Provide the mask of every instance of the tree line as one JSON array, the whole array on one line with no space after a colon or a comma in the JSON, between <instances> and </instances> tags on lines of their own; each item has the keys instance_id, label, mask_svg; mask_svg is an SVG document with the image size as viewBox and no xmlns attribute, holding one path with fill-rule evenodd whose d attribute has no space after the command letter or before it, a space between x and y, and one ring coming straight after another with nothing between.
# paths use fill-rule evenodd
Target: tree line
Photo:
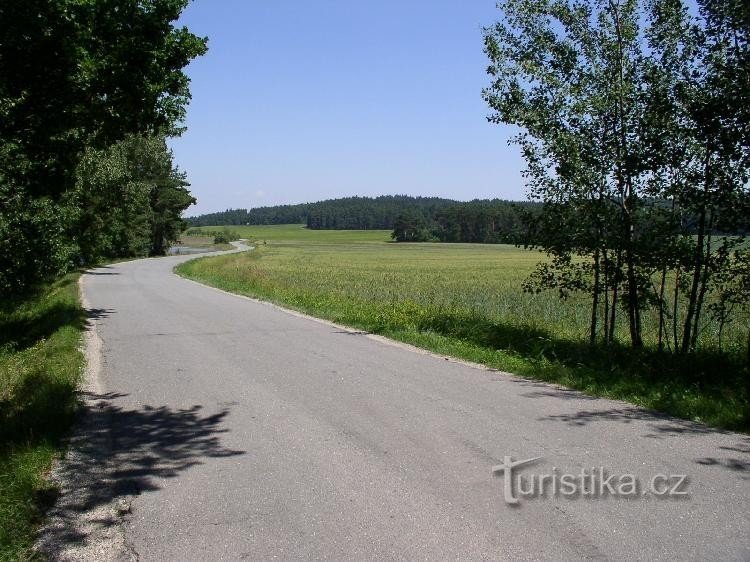
<instances>
[{"instance_id":1,"label":"tree line","mask_svg":"<svg viewBox=\"0 0 750 562\"><path fill-rule=\"evenodd\" d=\"M551 259L541 264L525 286L528 291L557 290L563 299L576 292L589 295L591 305L590 341L615 342L622 313L628 340L634 348L643 347L646 331L660 349L685 354L696 350L709 319L719 326L719 335L728 322L747 322L750 299L750 253L745 238L750 212L750 5L742 0L698 0L697 10L682 0L541 0L533 2L506 0L499 4L504 19L485 31L485 52L489 59L491 83L483 94L493 113L489 121L515 125L521 131L515 138L525 156L530 197L544 203L542 212L529 222L533 232L529 244L547 253Z\"/></svg>"},{"instance_id":2,"label":"tree line","mask_svg":"<svg viewBox=\"0 0 750 562\"><path fill-rule=\"evenodd\" d=\"M387 195L376 197L351 197L294 205L285 205L244 209L235 209L188 218L189 225L195 226L267 225L274 224L305 224L311 229L394 230L393 238L399 241L425 241L501 243L517 242L525 228L520 210L529 210L539 207L539 203L498 200L478 200L466 202L434 197L415 197L403 195Z\"/></svg>"},{"instance_id":3,"label":"tree line","mask_svg":"<svg viewBox=\"0 0 750 562\"><path fill-rule=\"evenodd\" d=\"M228 209L224 211L189 217L185 220L191 227L214 226L261 225L288 224L300 224L306 222L309 204L298 204L296 205L284 205L265 207L260 207L252 209Z\"/></svg>"},{"instance_id":4,"label":"tree line","mask_svg":"<svg viewBox=\"0 0 750 562\"><path fill-rule=\"evenodd\" d=\"M258 225L289 224L306 224L309 229L352 229L356 230L379 229L392 229L397 216L403 212L414 211L426 216L432 216L438 209L456 204L456 201L434 197L414 197L403 195L385 195L376 197L348 197L301 204L259 207L250 209L231 209L221 212L206 214L187 219L191 226Z\"/></svg>"},{"instance_id":5,"label":"tree line","mask_svg":"<svg viewBox=\"0 0 750 562\"><path fill-rule=\"evenodd\" d=\"M190 0L152 0L148 2L80 0L30 0L0 3L0 293L7 295L22 293L79 265L94 263L104 258L161 254L182 228L181 214L193 201L184 175L175 166L165 139L179 134L189 96L189 81L183 70L190 60L206 52L206 40L173 25Z\"/></svg>"},{"instance_id":6,"label":"tree line","mask_svg":"<svg viewBox=\"0 0 750 562\"><path fill-rule=\"evenodd\" d=\"M399 215L394 222L392 237L397 242L428 242L495 243L518 244L526 240L529 232L527 216L534 216L540 212L541 204L534 202L516 202L501 200L476 200L471 202L457 203L440 209L428 216L408 211Z\"/></svg>"},{"instance_id":7,"label":"tree line","mask_svg":"<svg viewBox=\"0 0 750 562\"><path fill-rule=\"evenodd\" d=\"M373 198L365 197L353 197L337 199L314 204L309 210L306 220L307 227L311 229L343 229L366 230L375 229L388 230L392 229L398 216L405 212L412 212L428 218L433 216L440 210L456 204L453 200L435 197L415 197L403 195L388 195Z\"/></svg>"}]
</instances>

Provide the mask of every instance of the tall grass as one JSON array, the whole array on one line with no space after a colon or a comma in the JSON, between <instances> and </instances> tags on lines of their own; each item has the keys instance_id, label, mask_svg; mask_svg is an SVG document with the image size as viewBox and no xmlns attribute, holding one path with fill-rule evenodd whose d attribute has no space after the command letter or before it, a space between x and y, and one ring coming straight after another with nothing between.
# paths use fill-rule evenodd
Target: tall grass
<instances>
[{"instance_id":1,"label":"tall grass","mask_svg":"<svg viewBox=\"0 0 750 562\"><path fill-rule=\"evenodd\" d=\"M733 429L750 429L747 368L739 349L744 349L744 333L740 328L724 337L734 342L737 353L706 353L683 360L657 352L652 346L636 354L621 343L607 348L589 347L586 340L590 312L588 300L560 300L553 293L524 294L519 286L542 256L510 246L455 244L395 244L378 241L375 233L336 231L303 231L298 227L247 227L249 237L268 241L254 252L200 260L184 264L178 269L184 275L234 292L258 297L318 316L504 370L574 387L590 394L618 398L683 417Z\"/></svg>"},{"instance_id":2,"label":"tall grass","mask_svg":"<svg viewBox=\"0 0 750 562\"><path fill-rule=\"evenodd\" d=\"M61 440L73 421L77 404L75 392L81 376L83 360L79 347L86 316L79 303L76 275L70 275L43 289L32 297L20 302L5 302L0 307L0 560L15 560L29 557L34 539L34 532L48 503L54 498L54 488L44 479L54 458L61 450Z\"/></svg>"},{"instance_id":3,"label":"tall grass","mask_svg":"<svg viewBox=\"0 0 750 562\"><path fill-rule=\"evenodd\" d=\"M292 224L290 225L233 226L229 227L237 237L255 241L261 244L265 241L270 243L279 242L305 242L321 244L334 243L381 243L390 241L391 230L312 230L301 224ZM220 227L213 227L209 226L192 228L188 230L188 234L214 235Z\"/></svg>"}]
</instances>

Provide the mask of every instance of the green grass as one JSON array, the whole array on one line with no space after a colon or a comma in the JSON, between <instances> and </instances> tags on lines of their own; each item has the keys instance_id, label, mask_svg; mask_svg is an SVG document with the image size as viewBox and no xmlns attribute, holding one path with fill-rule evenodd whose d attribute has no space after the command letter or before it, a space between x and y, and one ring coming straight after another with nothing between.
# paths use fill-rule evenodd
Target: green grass
<instances>
[{"instance_id":1,"label":"green grass","mask_svg":"<svg viewBox=\"0 0 750 562\"><path fill-rule=\"evenodd\" d=\"M196 260L179 266L179 273L223 289L260 298L327 319L510 372L572 387L593 395L621 399L685 418L739 430L750 430L750 415L747 365L741 351L745 335L740 326L728 339L734 338L736 353L703 353L683 360L650 348L636 354L623 343L606 348L588 346L586 339L590 312L588 301L576 298L561 302L554 293L524 294L519 287L542 255L505 245L434 244L389 244L387 231L310 231L298 226L241 227L243 236L260 242L254 252Z\"/></svg>"},{"instance_id":2,"label":"green grass","mask_svg":"<svg viewBox=\"0 0 750 562\"><path fill-rule=\"evenodd\" d=\"M76 390L82 373L83 357L79 349L86 316L79 303L77 283L78 275L69 275L22 302L5 302L0 307L0 560L19 560L31 556L35 532L45 509L54 497L56 489L45 479L53 460L61 451L61 441L73 421L77 405Z\"/></svg>"},{"instance_id":3,"label":"green grass","mask_svg":"<svg viewBox=\"0 0 750 562\"><path fill-rule=\"evenodd\" d=\"M389 230L309 230L302 224L296 225L241 226L230 226L231 232L242 238L255 241L262 245L264 241L269 242L306 242L318 244L382 243L391 240ZM190 232L197 230L214 233L220 231L221 227L208 227L191 228Z\"/></svg>"},{"instance_id":4,"label":"green grass","mask_svg":"<svg viewBox=\"0 0 750 562\"><path fill-rule=\"evenodd\" d=\"M182 235L179 241L179 245L191 248L196 248L205 249L211 251L216 251L229 250L234 247L230 244L214 244L214 236L194 236Z\"/></svg>"}]
</instances>

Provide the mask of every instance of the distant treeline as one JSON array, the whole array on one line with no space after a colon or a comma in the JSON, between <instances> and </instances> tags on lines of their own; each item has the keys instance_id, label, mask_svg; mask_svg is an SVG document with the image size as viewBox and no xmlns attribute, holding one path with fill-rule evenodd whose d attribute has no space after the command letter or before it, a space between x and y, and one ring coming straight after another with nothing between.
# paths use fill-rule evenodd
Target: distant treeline
<instances>
[{"instance_id":1,"label":"distant treeline","mask_svg":"<svg viewBox=\"0 0 750 562\"><path fill-rule=\"evenodd\" d=\"M479 200L464 202L434 197L414 197L402 195L374 197L350 197L303 204L230 210L188 218L190 226L203 226L305 224L311 229L394 230L394 239L401 241L418 241L473 242L494 243L515 241L522 226L519 209L536 209L540 204L527 202L518 203L504 200Z\"/></svg>"},{"instance_id":2,"label":"distant treeline","mask_svg":"<svg viewBox=\"0 0 750 562\"><path fill-rule=\"evenodd\" d=\"M392 236L398 242L423 242L428 241L478 243L522 243L526 240L530 222L527 218L538 213L541 204L532 202L516 202L501 200L477 200L469 202L454 202L451 206L439 209L430 216L408 211L399 215L394 224Z\"/></svg>"},{"instance_id":3,"label":"distant treeline","mask_svg":"<svg viewBox=\"0 0 750 562\"><path fill-rule=\"evenodd\" d=\"M312 229L347 229L358 230L381 229L392 229L397 217L404 212L414 211L426 217L432 217L439 209L457 204L456 201L434 197L417 197L394 195L374 197L349 197L302 204L261 207L250 209L235 209L188 218L189 223L194 226L305 224Z\"/></svg>"},{"instance_id":4,"label":"distant treeline","mask_svg":"<svg viewBox=\"0 0 750 562\"><path fill-rule=\"evenodd\" d=\"M234 209L187 218L188 224L193 227L210 226L264 225L287 224L297 224L306 222L307 210L310 204L299 204L297 205L284 205L269 207L260 207L249 210L245 209Z\"/></svg>"}]
</instances>

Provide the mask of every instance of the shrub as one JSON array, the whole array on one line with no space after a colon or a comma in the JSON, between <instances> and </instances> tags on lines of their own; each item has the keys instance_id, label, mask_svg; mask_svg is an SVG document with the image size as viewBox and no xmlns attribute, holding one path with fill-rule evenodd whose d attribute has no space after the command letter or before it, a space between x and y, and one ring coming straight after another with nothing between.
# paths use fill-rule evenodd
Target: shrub
<instances>
[{"instance_id":1,"label":"shrub","mask_svg":"<svg viewBox=\"0 0 750 562\"><path fill-rule=\"evenodd\" d=\"M230 241L230 237L228 233L224 232L220 232L215 234L214 239L214 244L228 244Z\"/></svg>"}]
</instances>

